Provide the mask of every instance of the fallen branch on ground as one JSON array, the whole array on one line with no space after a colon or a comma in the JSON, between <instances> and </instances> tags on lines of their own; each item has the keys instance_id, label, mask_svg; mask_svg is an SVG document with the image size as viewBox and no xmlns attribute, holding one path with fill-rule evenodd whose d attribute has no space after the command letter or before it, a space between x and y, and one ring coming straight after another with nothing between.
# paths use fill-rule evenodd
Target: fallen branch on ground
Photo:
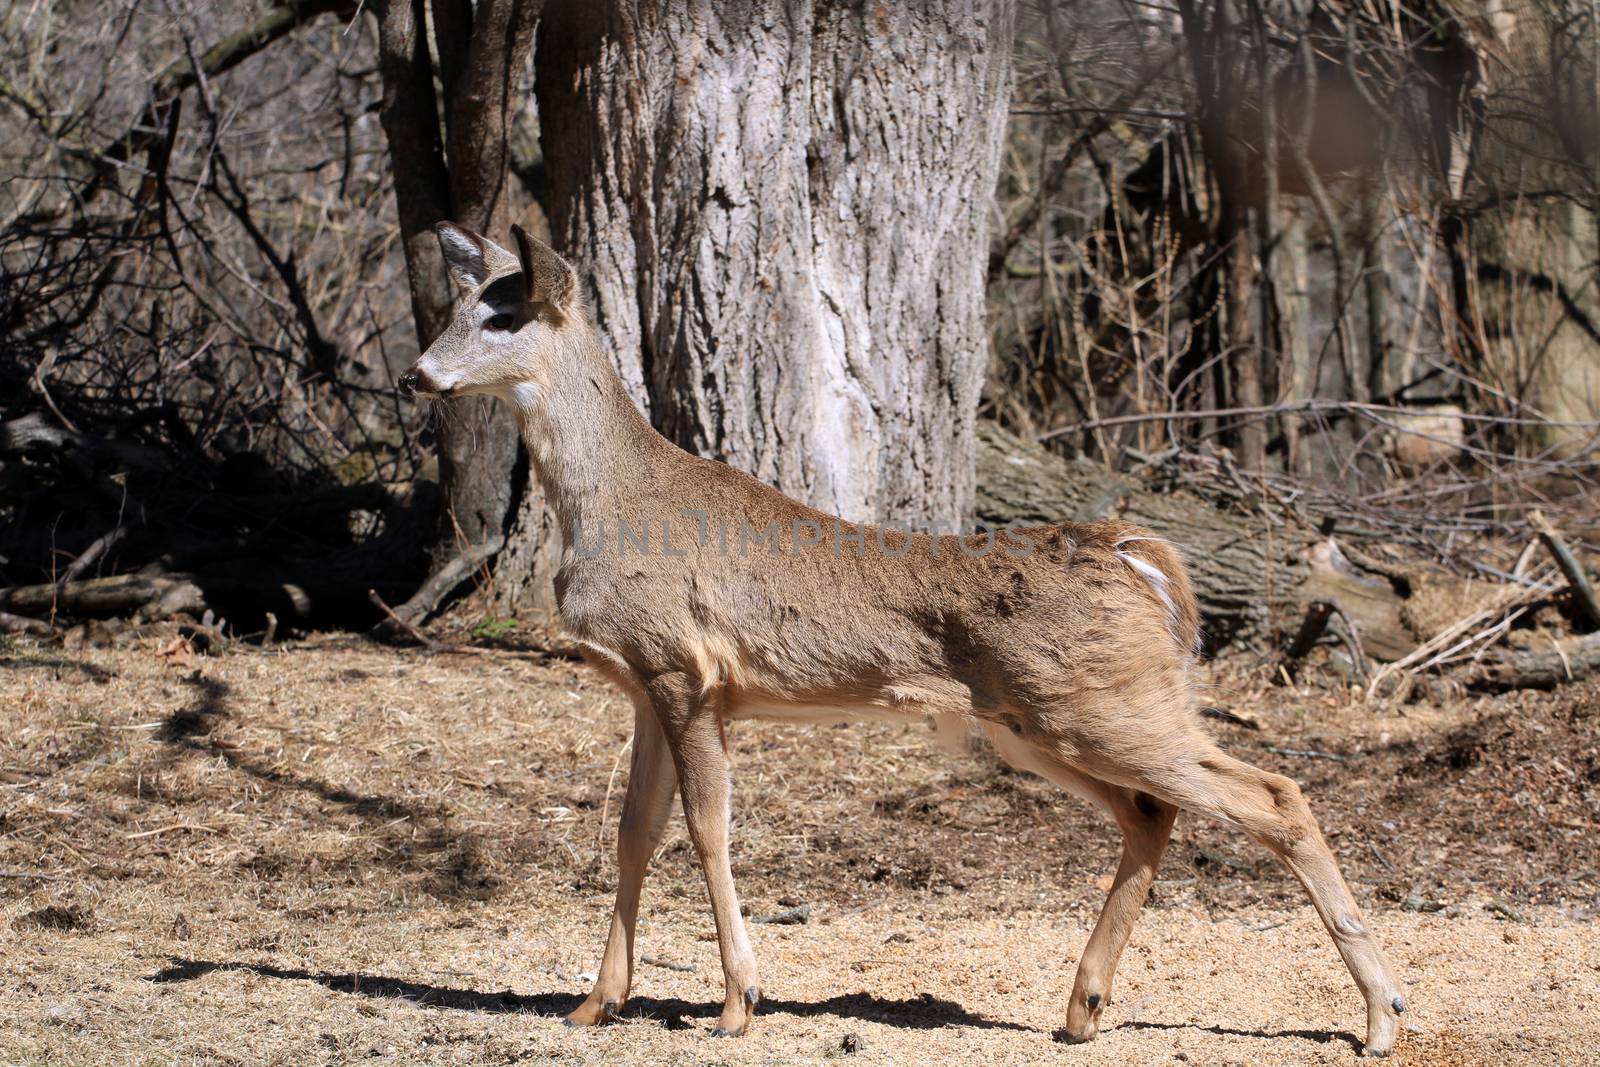
<instances>
[{"instance_id":1,"label":"fallen branch on ground","mask_svg":"<svg viewBox=\"0 0 1600 1067\"><path fill-rule=\"evenodd\" d=\"M1556 588L1551 571L1547 569L1533 576L1536 582L1534 586L1504 585L1485 605L1448 626L1408 655L1380 668L1367 686L1367 699L1374 698L1384 681L1397 674L1418 672L1444 663L1471 646L1478 645L1477 654L1481 655L1488 644L1503 635L1511 622L1531 604L1548 596Z\"/></svg>"},{"instance_id":2,"label":"fallen branch on ground","mask_svg":"<svg viewBox=\"0 0 1600 1067\"><path fill-rule=\"evenodd\" d=\"M1600 633L1559 641L1551 639L1549 649L1496 650L1481 660L1468 680L1468 685L1476 689L1495 691L1523 688L1548 688L1600 674Z\"/></svg>"},{"instance_id":3,"label":"fallen branch on ground","mask_svg":"<svg viewBox=\"0 0 1600 1067\"><path fill-rule=\"evenodd\" d=\"M434 610L441 601L478 568L499 552L505 543L504 536L497 535L484 542L466 548L425 582L414 594L391 613L397 622L402 620L413 623L424 618ZM380 629L388 627L386 622L379 624Z\"/></svg>"},{"instance_id":4,"label":"fallen branch on ground","mask_svg":"<svg viewBox=\"0 0 1600 1067\"><path fill-rule=\"evenodd\" d=\"M1527 519L1555 560L1567 581L1573 596L1580 610L1594 627L1600 628L1600 604L1584 570L1575 555L1562 537L1550 524L1540 511L1534 510L1528 513Z\"/></svg>"},{"instance_id":5,"label":"fallen branch on ground","mask_svg":"<svg viewBox=\"0 0 1600 1067\"><path fill-rule=\"evenodd\" d=\"M371 620L360 591L372 584L374 578L338 560L278 567L261 560L240 560L193 571L125 574L77 581L0 588L0 612L37 617L75 616L86 617L136 616L150 622L186 615L200 621L209 610L217 617L237 620L262 618L267 614L298 624Z\"/></svg>"},{"instance_id":6,"label":"fallen branch on ground","mask_svg":"<svg viewBox=\"0 0 1600 1067\"><path fill-rule=\"evenodd\" d=\"M42 620L20 616L0 611L0 632L16 634L23 633L40 636L48 636L58 632L57 628Z\"/></svg>"},{"instance_id":7,"label":"fallen branch on ground","mask_svg":"<svg viewBox=\"0 0 1600 1067\"><path fill-rule=\"evenodd\" d=\"M60 614L101 616L139 613L150 619L166 618L179 613L187 613L199 617L205 609L205 596L191 574L161 575L128 574L101 578L0 589L0 610L17 612L27 615L52 615Z\"/></svg>"},{"instance_id":8,"label":"fallen branch on ground","mask_svg":"<svg viewBox=\"0 0 1600 1067\"><path fill-rule=\"evenodd\" d=\"M433 651L437 651L441 648L440 644L425 634L409 622L398 616L395 612L382 598L375 589L368 589L368 599L383 612L389 621L402 630L423 646Z\"/></svg>"}]
</instances>

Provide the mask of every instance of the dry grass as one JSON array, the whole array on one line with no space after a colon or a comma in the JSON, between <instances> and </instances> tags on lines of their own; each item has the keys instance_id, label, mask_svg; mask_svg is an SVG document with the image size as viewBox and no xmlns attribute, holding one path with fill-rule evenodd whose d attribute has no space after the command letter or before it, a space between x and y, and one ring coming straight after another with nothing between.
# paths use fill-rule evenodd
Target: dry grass
<instances>
[{"instance_id":1,"label":"dry grass","mask_svg":"<svg viewBox=\"0 0 1600 1067\"><path fill-rule=\"evenodd\" d=\"M609 853L625 770L611 778L631 720L623 701L574 665L515 656L432 656L337 641L174 664L152 634L106 650L0 645L0 704L10 728L0 740L0 1063L493 1063L514 1061L793 1063L836 1057L847 1033L861 1037L860 1063L917 1062L1348 1062L1359 1023L1357 999L1298 888L1244 840L1185 818L1123 970L1106 1032L1094 1047L1065 1049L1050 1044L1074 964L1115 863L1115 843L1098 816L979 753L944 753L920 729L742 727L737 734L736 877L755 916L810 903L810 925L753 927L768 999L756 1030L741 1042L707 1043L721 985L702 887L681 827L674 824L649 883L632 1019L602 1032L571 1034L551 1019L575 1004L599 958L614 869ZM1264 689L1237 663L1214 672L1223 700L1262 719L1261 733L1220 727L1233 751L1305 780L1334 846L1411 992L1410 1063L1578 1062L1600 1042L1600 951L1591 918L1600 892L1600 686L1492 702L1376 711L1316 693Z\"/></svg>"}]
</instances>

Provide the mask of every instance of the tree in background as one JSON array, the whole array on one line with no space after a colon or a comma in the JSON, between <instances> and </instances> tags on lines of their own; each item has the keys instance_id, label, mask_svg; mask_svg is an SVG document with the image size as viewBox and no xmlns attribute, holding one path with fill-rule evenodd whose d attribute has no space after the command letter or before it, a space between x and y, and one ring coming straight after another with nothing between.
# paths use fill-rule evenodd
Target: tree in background
<instances>
[{"instance_id":1,"label":"tree in background","mask_svg":"<svg viewBox=\"0 0 1600 1067\"><path fill-rule=\"evenodd\" d=\"M1017 112L1001 194L1008 221L991 261L1001 355L984 409L1063 448L1120 462L1120 451L1224 445L1245 469L1333 479L1371 492L1427 463L1505 455L1519 476L1553 468L1525 465L1555 436L1581 451L1593 442L1581 423L1594 417L1593 298L1596 282L1593 222L1596 21L1593 7L1575 3L1482 5L1425 0L1358 5L1339 0L1183 0L1131 7L1104 0L1044 0L1024 15Z\"/></svg>"},{"instance_id":2,"label":"tree in background","mask_svg":"<svg viewBox=\"0 0 1600 1067\"><path fill-rule=\"evenodd\" d=\"M1013 13L1008 0L880 5L792 2L747 5L627 4L560 5L546 17L536 64L554 230L561 245L590 265L598 318L636 400L667 435L688 449L727 460L806 502L853 518L956 525L971 515L973 423L988 356L982 299L989 210L1007 114Z\"/></svg>"},{"instance_id":3,"label":"tree in background","mask_svg":"<svg viewBox=\"0 0 1600 1067\"><path fill-rule=\"evenodd\" d=\"M1600 186L1600 7L1575 0L1507 4L1486 11L1466 2L1443 5L1454 14L1451 63L1443 72L1452 89L1453 187L1445 225L1462 362L1481 383L1476 399L1487 410L1520 415L1525 405L1566 426L1550 426L1529 445L1567 450L1592 444L1593 431L1583 429L1600 418Z\"/></svg>"},{"instance_id":4,"label":"tree in background","mask_svg":"<svg viewBox=\"0 0 1600 1067\"><path fill-rule=\"evenodd\" d=\"M481 0L475 6L465 0L385 0L378 9L383 124L393 165L395 199L419 344L424 350L448 323L454 299L431 226L449 219L481 232L502 234L521 213L510 168L511 134L538 12L540 0ZM487 397L445 400L436 433L441 493L440 529L433 553L433 579L400 610L409 619L428 613L451 587L504 544L505 527L527 477L515 478L519 452L518 431L510 412Z\"/></svg>"}]
</instances>

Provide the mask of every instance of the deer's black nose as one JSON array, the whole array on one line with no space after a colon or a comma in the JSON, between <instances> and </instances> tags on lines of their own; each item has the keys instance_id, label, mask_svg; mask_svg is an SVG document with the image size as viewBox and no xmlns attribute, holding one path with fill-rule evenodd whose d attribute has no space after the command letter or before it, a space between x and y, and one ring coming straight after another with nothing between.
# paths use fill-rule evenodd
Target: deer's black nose
<instances>
[{"instance_id":1,"label":"deer's black nose","mask_svg":"<svg viewBox=\"0 0 1600 1067\"><path fill-rule=\"evenodd\" d=\"M414 398L420 382L420 374L412 369L402 374L398 380L399 389L402 395L408 398Z\"/></svg>"}]
</instances>

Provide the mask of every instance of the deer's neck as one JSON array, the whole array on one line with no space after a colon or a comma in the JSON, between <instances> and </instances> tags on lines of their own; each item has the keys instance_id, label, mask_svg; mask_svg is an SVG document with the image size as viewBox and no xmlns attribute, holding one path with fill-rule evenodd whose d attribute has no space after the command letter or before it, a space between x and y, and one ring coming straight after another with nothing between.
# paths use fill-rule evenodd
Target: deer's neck
<instances>
[{"instance_id":1,"label":"deer's neck","mask_svg":"<svg viewBox=\"0 0 1600 1067\"><path fill-rule=\"evenodd\" d=\"M675 449L652 428L637 408L591 332L587 331L566 341L567 348L547 363L551 370L544 380L526 382L512 388L507 398L513 403L532 464L567 545L577 544L581 531L606 528L650 496L641 490L658 483L659 469Z\"/></svg>"}]
</instances>

